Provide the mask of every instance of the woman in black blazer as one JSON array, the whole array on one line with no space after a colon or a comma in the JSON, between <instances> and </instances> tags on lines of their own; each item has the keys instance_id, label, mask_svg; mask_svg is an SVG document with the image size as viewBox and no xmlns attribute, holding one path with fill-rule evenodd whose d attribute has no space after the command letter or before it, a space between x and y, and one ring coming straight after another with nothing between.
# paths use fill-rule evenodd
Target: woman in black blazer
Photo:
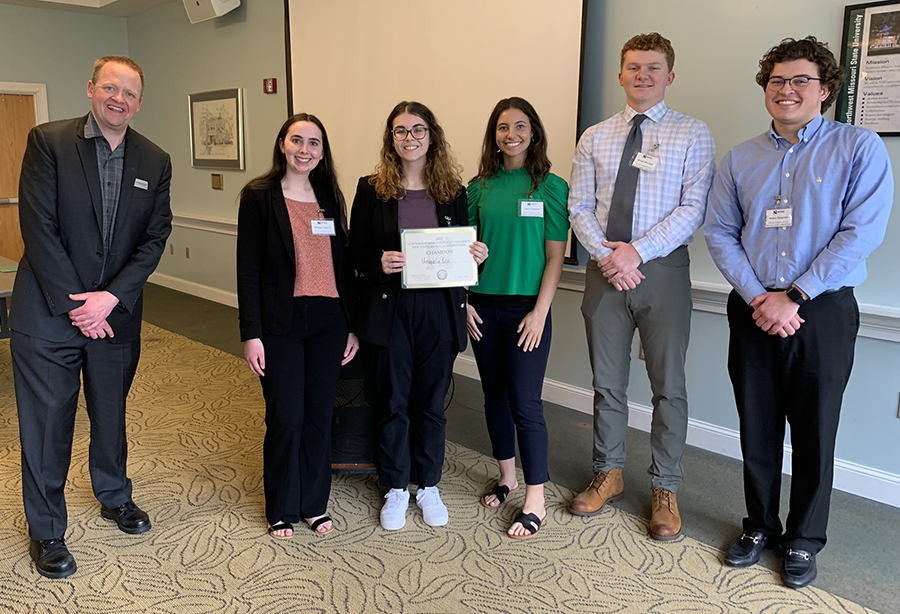
<instances>
[{"instance_id":1,"label":"woman in black blazer","mask_svg":"<svg viewBox=\"0 0 900 614\"><path fill-rule=\"evenodd\" d=\"M293 524L303 518L312 530L321 534L331 531L334 523L325 513L331 485L331 430L333 403L341 366L352 359L360 345L353 331L354 272L346 249L348 238L344 200L337 182L327 132L314 115L299 114L287 119L278 134L273 151L273 166L269 172L249 182L242 190L238 221L237 262L240 329L247 366L260 377L266 404L264 451L264 484L268 533L279 540L293 536Z\"/></svg>"},{"instance_id":2,"label":"woman in black blazer","mask_svg":"<svg viewBox=\"0 0 900 614\"><path fill-rule=\"evenodd\" d=\"M442 130L432 112L419 102L402 102L393 109L386 123L380 160L373 175L360 179L352 208L350 239L354 265L360 277L360 311L357 332L371 350L370 381L374 395L373 402L379 412L378 473L382 485L389 488L381 514L381 525L389 531L404 527L409 497L407 487L411 482L418 485L416 500L428 525L444 526L449 516L436 488L442 472L445 430L444 401L449 385L454 358L466 345L466 296L463 288L431 289L401 289L399 274L406 262L400 243L400 229L467 225L467 197L460 179L460 169L452 157ZM488 247L478 241L469 248L479 265L487 257Z\"/></svg>"}]
</instances>

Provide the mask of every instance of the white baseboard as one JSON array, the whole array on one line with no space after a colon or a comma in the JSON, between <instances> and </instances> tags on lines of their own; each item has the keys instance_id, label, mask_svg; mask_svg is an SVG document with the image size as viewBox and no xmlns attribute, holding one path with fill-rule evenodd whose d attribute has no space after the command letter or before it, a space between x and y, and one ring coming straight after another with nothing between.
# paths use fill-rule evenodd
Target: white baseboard
<instances>
[{"instance_id":1,"label":"white baseboard","mask_svg":"<svg viewBox=\"0 0 900 614\"><path fill-rule=\"evenodd\" d=\"M900 476L840 459L835 459L834 488L852 494L900 508ZM687 444L738 460L742 459L738 431L709 423L689 418L687 438ZM550 379L544 379L542 399L589 415L593 414L593 391ZM652 408L629 402L629 427L646 432L650 431ZM474 358L464 355L459 355L454 365L454 373L480 381ZM786 442L784 446L783 473L791 475L792 448Z\"/></svg>"},{"instance_id":2,"label":"white baseboard","mask_svg":"<svg viewBox=\"0 0 900 614\"><path fill-rule=\"evenodd\" d=\"M155 272L149 277L148 281L161 286L235 308L238 306L236 293L229 292L202 284Z\"/></svg>"}]
</instances>

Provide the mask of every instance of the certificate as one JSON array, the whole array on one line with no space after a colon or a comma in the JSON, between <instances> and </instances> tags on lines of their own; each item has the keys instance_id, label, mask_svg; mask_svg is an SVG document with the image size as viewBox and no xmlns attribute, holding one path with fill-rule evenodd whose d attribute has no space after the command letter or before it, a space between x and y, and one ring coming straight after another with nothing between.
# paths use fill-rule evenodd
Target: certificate
<instances>
[{"instance_id":1,"label":"certificate","mask_svg":"<svg viewBox=\"0 0 900 614\"><path fill-rule=\"evenodd\" d=\"M406 266L402 269L401 283L403 288L436 288L478 285L477 264L469 250L470 245L476 241L476 228L472 226L419 229L401 229L401 251L406 255Z\"/></svg>"}]
</instances>

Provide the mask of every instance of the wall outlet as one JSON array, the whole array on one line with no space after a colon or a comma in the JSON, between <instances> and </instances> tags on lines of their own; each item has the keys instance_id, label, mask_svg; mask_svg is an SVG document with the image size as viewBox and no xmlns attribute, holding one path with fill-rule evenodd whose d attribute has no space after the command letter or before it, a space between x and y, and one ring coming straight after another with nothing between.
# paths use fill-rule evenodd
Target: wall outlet
<instances>
[{"instance_id":1,"label":"wall outlet","mask_svg":"<svg viewBox=\"0 0 900 614\"><path fill-rule=\"evenodd\" d=\"M174 245L172 244L169 245L170 249L170 255L174 255Z\"/></svg>"},{"instance_id":2,"label":"wall outlet","mask_svg":"<svg viewBox=\"0 0 900 614\"><path fill-rule=\"evenodd\" d=\"M187 247L185 249L185 256L188 260L190 257L190 249L191 248Z\"/></svg>"}]
</instances>

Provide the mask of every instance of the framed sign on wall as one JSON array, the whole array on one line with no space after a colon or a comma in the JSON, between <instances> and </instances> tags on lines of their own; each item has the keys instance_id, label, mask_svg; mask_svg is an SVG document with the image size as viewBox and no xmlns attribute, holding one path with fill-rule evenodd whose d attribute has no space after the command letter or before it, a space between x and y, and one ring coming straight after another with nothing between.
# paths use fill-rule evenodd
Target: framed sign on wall
<instances>
[{"instance_id":1,"label":"framed sign on wall","mask_svg":"<svg viewBox=\"0 0 900 614\"><path fill-rule=\"evenodd\" d=\"M847 6L845 12L841 60L846 76L838 101L836 120L868 128L884 136L900 136L900 1L882 1Z\"/></svg>"}]
</instances>

